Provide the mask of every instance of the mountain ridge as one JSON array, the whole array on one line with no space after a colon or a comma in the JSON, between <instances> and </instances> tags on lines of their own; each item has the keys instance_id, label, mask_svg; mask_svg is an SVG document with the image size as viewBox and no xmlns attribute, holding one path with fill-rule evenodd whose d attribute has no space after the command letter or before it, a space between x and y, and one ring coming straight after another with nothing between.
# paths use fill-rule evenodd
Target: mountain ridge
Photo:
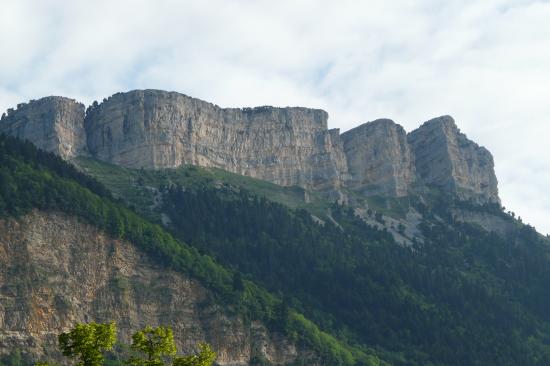
<instances>
[{"instance_id":1,"label":"mountain ridge","mask_svg":"<svg viewBox=\"0 0 550 366\"><path fill-rule=\"evenodd\" d=\"M87 155L125 167L161 169L177 167L186 164L221 168L235 173L269 181L284 186L297 186L324 193L333 200L343 202L348 199L346 189L366 195L381 195L389 197L401 197L434 187L480 203L500 202L492 155L462 134L451 117L444 116L428 121L415 130L408 133L399 125L388 119L367 122L341 134L339 129L328 129L328 113L322 110L299 107L224 108L180 93L147 89L115 94L99 103L94 102L85 112L82 104L66 97L49 97L19 105L17 109L10 109L0 122L0 132L28 140L67 159Z\"/></svg>"}]
</instances>

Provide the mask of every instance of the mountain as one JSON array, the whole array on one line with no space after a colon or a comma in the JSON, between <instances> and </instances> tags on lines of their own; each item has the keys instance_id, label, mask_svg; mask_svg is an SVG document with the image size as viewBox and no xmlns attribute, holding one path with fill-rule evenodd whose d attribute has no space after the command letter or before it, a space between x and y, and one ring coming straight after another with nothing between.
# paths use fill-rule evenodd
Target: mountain
<instances>
[{"instance_id":1,"label":"mountain","mask_svg":"<svg viewBox=\"0 0 550 366\"><path fill-rule=\"evenodd\" d=\"M55 347L56 335L79 322L116 320L125 340L143 324L166 325L174 328L181 350L190 351L198 340L211 342L219 355L217 363L221 365L320 364L352 364L359 360L368 365L381 364L371 351L346 345L323 331L301 314L283 304L281 299L204 254L139 216L113 197L103 186L52 154L38 150L30 144L0 135L0 358L5 362L8 355L20 350L29 362L46 359L60 361L60 354ZM110 357L120 356L122 349Z\"/></svg>"},{"instance_id":2,"label":"mountain","mask_svg":"<svg viewBox=\"0 0 550 366\"><path fill-rule=\"evenodd\" d=\"M76 322L95 321L116 321L119 329L119 337L128 343L133 332L149 324L164 324L172 327L179 347L189 353L201 341L208 341L218 352L218 364L244 365L256 358L264 358L273 363L290 363L305 352L280 334L269 332L261 322L245 323L240 317L215 302L210 289L194 278L177 272L152 260L134 245L109 235L95 226L83 222L75 216L56 212L32 211L17 219L0 219L0 262L2 269L0 280L3 285L0 293L5 316L0 323L1 352L5 354L18 348L35 357L59 359L57 349L57 335L63 330L72 328Z\"/></svg>"},{"instance_id":3,"label":"mountain","mask_svg":"<svg viewBox=\"0 0 550 366\"><path fill-rule=\"evenodd\" d=\"M340 135L339 129L327 130L328 114L321 110L295 107L291 108L260 107L256 108L224 108L177 93L154 90L137 90L111 96L99 104L95 103L85 112L82 104L67 98L49 97L18 106L0 121L0 131L33 142L38 146L57 153L66 158L88 154L100 160L126 167L152 169L174 168L186 164L217 168L287 186L297 186L326 193L329 198L346 199L346 190L390 197L400 197L435 186L480 202L499 202L497 184L491 154L462 135L451 117L445 116L427 122L409 134L391 120L380 120L365 124Z\"/></svg>"},{"instance_id":4,"label":"mountain","mask_svg":"<svg viewBox=\"0 0 550 366\"><path fill-rule=\"evenodd\" d=\"M366 123L342 134L326 128L328 115L319 109L270 107L226 109L176 93L147 90L119 93L87 108L68 98L50 97L18 106L1 119L0 131L26 140L67 160L71 165L13 139L3 138L0 211L7 234L0 236L6 267L0 285L4 298L14 299L14 291L32 307L3 306L0 319L22 318L27 320L12 324L0 339L11 339L1 353L36 342L29 355L54 354L49 340L30 328L43 301L55 323L38 322L43 333L60 331L64 314L52 301L52 289L62 288L59 303L74 309L83 296L91 301L79 312L71 312L68 321L103 318L118 313L127 333L142 323L177 323L185 351L198 339L208 339L224 357L219 364L422 365L550 365L550 245L547 239L503 209L499 199L492 155L462 134L451 117L445 116L428 121L410 133L387 118ZM103 280L90 284L92 294L83 295L77 287L79 273ZM173 287L179 283L193 283L199 295ZM68 263L60 271L53 263ZM181 295L189 298L189 302L178 302ZM86 260L73 260L77 252Z\"/></svg>"}]
</instances>

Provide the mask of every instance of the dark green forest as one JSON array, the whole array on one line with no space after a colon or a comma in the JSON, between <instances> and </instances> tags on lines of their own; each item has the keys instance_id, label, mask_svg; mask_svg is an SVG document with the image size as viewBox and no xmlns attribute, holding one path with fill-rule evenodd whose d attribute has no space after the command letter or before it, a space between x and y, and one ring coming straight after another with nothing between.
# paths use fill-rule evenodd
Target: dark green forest
<instances>
[{"instance_id":1,"label":"dark green forest","mask_svg":"<svg viewBox=\"0 0 550 366\"><path fill-rule=\"evenodd\" d=\"M498 215L514 224L512 218L496 206L479 206L444 197L429 201L411 199L411 204L425 217L421 225L423 241L418 238L410 248L396 244L391 234L367 225L346 206L329 205L332 219L319 224L307 210L294 209L234 187L164 185L158 189L162 196L162 210L171 220L168 230L141 217L129 205L133 203L124 197L115 198L104 186L53 155L37 150L32 144L0 136L0 217L17 217L33 209L62 211L79 217L119 238L128 240L165 265L197 278L215 294L217 301L248 319L257 319L316 350L327 365L353 365L378 364L380 358L394 365L550 365L550 246L532 227L521 225L505 238L474 225L454 221L450 208L457 207Z\"/></svg>"},{"instance_id":2,"label":"dark green forest","mask_svg":"<svg viewBox=\"0 0 550 366\"><path fill-rule=\"evenodd\" d=\"M389 233L367 225L348 208L336 205L331 208L332 216L339 226L328 221L323 225L317 224L306 210L292 211L283 206L241 191L172 187L165 190L164 211L169 215L175 234L264 285L270 290L284 294L286 302L303 312L327 330L353 343L367 344L392 353L386 356L395 364L500 365L550 365L550 355L548 346L550 297L548 290L550 283L549 246L532 228L523 225L513 237L503 238L473 225L453 222L450 207L467 204L453 201L450 197L433 203L433 207L416 203L426 219L421 225L425 242L418 242L410 248L397 245ZM470 209L492 212L507 217L499 208L468 205Z\"/></svg>"}]
</instances>

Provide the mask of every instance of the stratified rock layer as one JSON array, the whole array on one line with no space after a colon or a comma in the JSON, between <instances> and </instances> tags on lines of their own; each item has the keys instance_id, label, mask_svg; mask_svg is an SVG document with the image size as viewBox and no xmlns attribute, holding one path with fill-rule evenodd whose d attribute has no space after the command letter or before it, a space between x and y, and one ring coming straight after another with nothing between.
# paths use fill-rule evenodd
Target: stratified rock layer
<instances>
[{"instance_id":1,"label":"stratified rock layer","mask_svg":"<svg viewBox=\"0 0 550 366\"><path fill-rule=\"evenodd\" d=\"M84 117L84 106L68 98L49 97L20 106L0 121L0 131L31 141L43 149L54 152L67 159L87 153L101 160L127 167L155 169L172 168L187 164L219 168L286 186L296 186L323 192L331 199L345 202L347 190L369 195L399 197L436 188L478 202L499 202L493 159L489 152L468 139L459 131L451 117L445 116L429 121L407 135L402 127L389 120L379 120L364 124L340 135L339 129L327 130L328 114L322 110L296 107L223 108L179 93L154 90L137 90L126 93L118 93L89 108Z\"/></svg>"},{"instance_id":2,"label":"stratified rock layer","mask_svg":"<svg viewBox=\"0 0 550 366\"><path fill-rule=\"evenodd\" d=\"M57 335L71 328L78 322L103 322L116 321L120 341L129 344L131 334L146 325L172 327L178 349L185 353L195 352L197 342L208 341L218 354L217 363L221 365L248 365L253 357L264 358L274 364L289 364L299 355L308 358L308 352L297 348L282 336L268 332L261 323L247 323L214 303L210 293L195 280L153 263L130 243L113 239L91 226L63 214L35 212L21 218L0 220L0 356L19 348L36 359L66 360L57 352Z\"/></svg>"},{"instance_id":3,"label":"stratified rock layer","mask_svg":"<svg viewBox=\"0 0 550 366\"><path fill-rule=\"evenodd\" d=\"M414 153L417 176L417 181L420 185L428 187L437 187L453 193L464 199L472 199L481 202L500 202L498 195L497 182L492 155L488 150L467 139L465 135L460 132L451 116L443 116L426 122L419 128L408 135L408 139Z\"/></svg>"},{"instance_id":4,"label":"stratified rock layer","mask_svg":"<svg viewBox=\"0 0 550 366\"><path fill-rule=\"evenodd\" d=\"M402 127L387 119L382 119L366 123L342 134L343 145L349 171L351 177L346 185L353 190L359 191L368 195L376 195L398 197L407 195L414 178L414 167L405 131Z\"/></svg>"},{"instance_id":5,"label":"stratified rock layer","mask_svg":"<svg viewBox=\"0 0 550 366\"><path fill-rule=\"evenodd\" d=\"M33 142L41 149L58 154L65 159L71 158L84 153L86 149L86 137L84 129L84 122L85 110L84 105L68 98L52 96L18 105L17 110L9 109L7 115L0 120L0 132Z\"/></svg>"},{"instance_id":6,"label":"stratified rock layer","mask_svg":"<svg viewBox=\"0 0 550 366\"><path fill-rule=\"evenodd\" d=\"M313 189L329 189L338 188L342 180L342 172L346 171L345 160L333 139L334 134L327 130L327 113L321 110L302 108L282 108L264 107L241 109L223 109L212 104L177 93L152 90L116 94L90 112L86 120L87 141L90 152L100 159L128 167L157 169L178 167L183 164L192 164L209 167L217 167L236 173L270 181L284 186L295 185Z\"/></svg>"}]
</instances>

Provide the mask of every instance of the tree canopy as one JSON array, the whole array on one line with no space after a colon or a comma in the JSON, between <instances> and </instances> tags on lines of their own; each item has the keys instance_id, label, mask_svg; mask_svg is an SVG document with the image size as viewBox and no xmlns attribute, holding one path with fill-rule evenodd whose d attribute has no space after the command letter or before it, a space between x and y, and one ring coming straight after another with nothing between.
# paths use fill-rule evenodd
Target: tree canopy
<instances>
[{"instance_id":1,"label":"tree canopy","mask_svg":"<svg viewBox=\"0 0 550 366\"><path fill-rule=\"evenodd\" d=\"M177 350L171 328L161 326L155 327L147 326L132 335L132 343L129 348L136 353L120 363L130 366L211 366L217 358L216 354L207 343L198 343L199 352L191 355L176 356ZM117 338L116 323L93 323L78 323L68 332L63 333L58 336L59 348L63 355L72 359L77 359L76 366L99 366L104 364L106 352L112 350ZM21 356L19 352L12 357L19 357L19 361L15 362L10 365L17 366L21 365ZM49 362L39 361L34 366L49 366Z\"/></svg>"},{"instance_id":2,"label":"tree canopy","mask_svg":"<svg viewBox=\"0 0 550 366\"><path fill-rule=\"evenodd\" d=\"M163 358L174 356L177 352L172 330L169 328L160 326L155 328L148 326L143 329L133 334L132 339L131 349L145 355L145 358L137 357L132 357L129 362L130 365L135 366L163 366Z\"/></svg>"},{"instance_id":3,"label":"tree canopy","mask_svg":"<svg viewBox=\"0 0 550 366\"><path fill-rule=\"evenodd\" d=\"M91 323L85 324L81 323L77 324L71 331L60 334L58 338L59 342L59 347L64 356L78 359L77 366L99 366L103 364L104 360L103 352L111 350L116 340L116 334L117 332L115 322L106 324Z\"/></svg>"}]
</instances>

